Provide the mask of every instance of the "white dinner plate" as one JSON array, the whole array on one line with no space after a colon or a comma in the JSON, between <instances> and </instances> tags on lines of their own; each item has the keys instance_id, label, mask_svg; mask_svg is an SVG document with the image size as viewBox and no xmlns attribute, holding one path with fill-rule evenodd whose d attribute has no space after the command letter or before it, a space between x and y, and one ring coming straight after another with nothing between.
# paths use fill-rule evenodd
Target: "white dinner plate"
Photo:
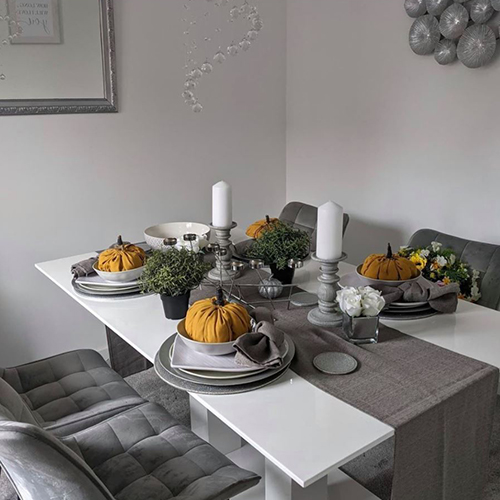
<instances>
[{"instance_id":1,"label":"white dinner plate","mask_svg":"<svg viewBox=\"0 0 500 500\"><path fill-rule=\"evenodd\" d=\"M138 285L133 285L126 287L103 287L99 285L95 286L82 283L79 283L79 286L84 289L91 291L100 292L123 293L130 291L138 291L139 289Z\"/></svg>"},{"instance_id":2,"label":"white dinner plate","mask_svg":"<svg viewBox=\"0 0 500 500\"><path fill-rule=\"evenodd\" d=\"M240 372L242 371L224 372L218 371L198 370L178 368L181 371L187 374L197 377L212 380L227 380L243 378L263 372L268 368L254 367L250 371ZM288 352L289 348L288 344L285 339L283 347L283 358L285 358ZM174 347L173 343L169 353L171 362L172 362Z\"/></svg>"},{"instance_id":3,"label":"white dinner plate","mask_svg":"<svg viewBox=\"0 0 500 500\"><path fill-rule=\"evenodd\" d=\"M107 288L126 288L132 286L138 286L139 280L137 280L126 282L107 282L97 274L93 274L89 276L81 277L77 278L76 281L79 285L96 286Z\"/></svg>"},{"instance_id":4,"label":"white dinner plate","mask_svg":"<svg viewBox=\"0 0 500 500\"><path fill-rule=\"evenodd\" d=\"M161 364L165 369L179 378L185 381L197 384L219 387L250 384L273 376L286 370L291 363L295 354L295 346L291 338L287 334L285 337L289 347L288 352L281 367L277 369L267 369L259 373L250 374L245 377L234 379L207 379L196 376L171 367L169 354L172 345L175 340L174 335L166 340L158 352L158 357Z\"/></svg>"},{"instance_id":5,"label":"white dinner plate","mask_svg":"<svg viewBox=\"0 0 500 500\"><path fill-rule=\"evenodd\" d=\"M428 304L429 303L425 301L423 302L394 302L390 304L390 307L395 306L393 307L406 308L412 308L421 307Z\"/></svg>"}]
</instances>

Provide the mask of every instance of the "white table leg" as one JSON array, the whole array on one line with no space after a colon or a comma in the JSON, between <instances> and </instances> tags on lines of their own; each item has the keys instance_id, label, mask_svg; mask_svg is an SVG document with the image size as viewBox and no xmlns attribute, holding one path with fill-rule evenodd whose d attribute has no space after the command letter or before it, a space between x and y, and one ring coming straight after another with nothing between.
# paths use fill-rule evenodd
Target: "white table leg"
<instances>
[{"instance_id":1,"label":"white table leg","mask_svg":"<svg viewBox=\"0 0 500 500\"><path fill-rule=\"evenodd\" d=\"M191 396L190 397L191 428L193 432L216 448L219 451L225 455L234 451L242 447L245 443L240 436L233 431L220 420L212 414L202 405Z\"/></svg>"},{"instance_id":2,"label":"white table leg","mask_svg":"<svg viewBox=\"0 0 500 500\"><path fill-rule=\"evenodd\" d=\"M325 476L305 489L301 487L271 462L266 459L265 468L265 500L328 500L328 478Z\"/></svg>"}]
</instances>

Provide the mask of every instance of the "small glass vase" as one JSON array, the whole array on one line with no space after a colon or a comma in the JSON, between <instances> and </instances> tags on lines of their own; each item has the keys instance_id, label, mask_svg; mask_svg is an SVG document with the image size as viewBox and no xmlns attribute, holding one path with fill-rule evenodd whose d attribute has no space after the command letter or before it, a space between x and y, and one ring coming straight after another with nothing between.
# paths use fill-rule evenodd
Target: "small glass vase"
<instances>
[{"instance_id":1,"label":"small glass vase","mask_svg":"<svg viewBox=\"0 0 500 500\"><path fill-rule=\"evenodd\" d=\"M371 317L352 317L345 313L343 313L343 330L349 341L354 344L372 344L378 342L379 328L379 316Z\"/></svg>"}]
</instances>

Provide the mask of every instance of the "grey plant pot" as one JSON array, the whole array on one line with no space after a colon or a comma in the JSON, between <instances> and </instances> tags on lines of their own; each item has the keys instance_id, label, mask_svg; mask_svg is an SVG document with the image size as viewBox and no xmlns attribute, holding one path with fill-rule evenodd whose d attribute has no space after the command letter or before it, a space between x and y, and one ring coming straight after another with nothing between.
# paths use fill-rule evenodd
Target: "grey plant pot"
<instances>
[{"instance_id":1,"label":"grey plant pot","mask_svg":"<svg viewBox=\"0 0 500 500\"><path fill-rule=\"evenodd\" d=\"M343 313L343 331L351 343L358 344L369 344L378 342L379 326L379 316L373 317L352 317L345 313Z\"/></svg>"},{"instance_id":2,"label":"grey plant pot","mask_svg":"<svg viewBox=\"0 0 500 500\"><path fill-rule=\"evenodd\" d=\"M165 315L167 319L176 320L185 318L189 307L190 292L186 293L187 294L176 296L171 296L162 294L160 296L163 306Z\"/></svg>"}]
</instances>

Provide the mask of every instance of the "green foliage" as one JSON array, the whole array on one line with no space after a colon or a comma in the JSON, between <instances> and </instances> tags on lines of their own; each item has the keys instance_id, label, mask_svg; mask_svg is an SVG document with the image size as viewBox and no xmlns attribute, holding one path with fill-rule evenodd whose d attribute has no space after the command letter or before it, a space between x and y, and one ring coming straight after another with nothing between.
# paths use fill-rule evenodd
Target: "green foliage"
<instances>
[{"instance_id":1,"label":"green foliage","mask_svg":"<svg viewBox=\"0 0 500 500\"><path fill-rule=\"evenodd\" d=\"M246 253L246 257L263 260L267 264L275 264L278 270L282 270L287 267L289 259L302 259L306 257L310 251L310 245L311 243L309 235L305 232L280 221L264 232L249 248Z\"/></svg>"},{"instance_id":2,"label":"green foliage","mask_svg":"<svg viewBox=\"0 0 500 500\"><path fill-rule=\"evenodd\" d=\"M143 292L161 294L172 296L177 296L182 295L199 286L206 272L210 271L211 265L203 261L201 256L184 248L180 249L173 248L164 252L159 250L153 251L152 256L147 259L143 273L140 282L140 287Z\"/></svg>"}]
</instances>

